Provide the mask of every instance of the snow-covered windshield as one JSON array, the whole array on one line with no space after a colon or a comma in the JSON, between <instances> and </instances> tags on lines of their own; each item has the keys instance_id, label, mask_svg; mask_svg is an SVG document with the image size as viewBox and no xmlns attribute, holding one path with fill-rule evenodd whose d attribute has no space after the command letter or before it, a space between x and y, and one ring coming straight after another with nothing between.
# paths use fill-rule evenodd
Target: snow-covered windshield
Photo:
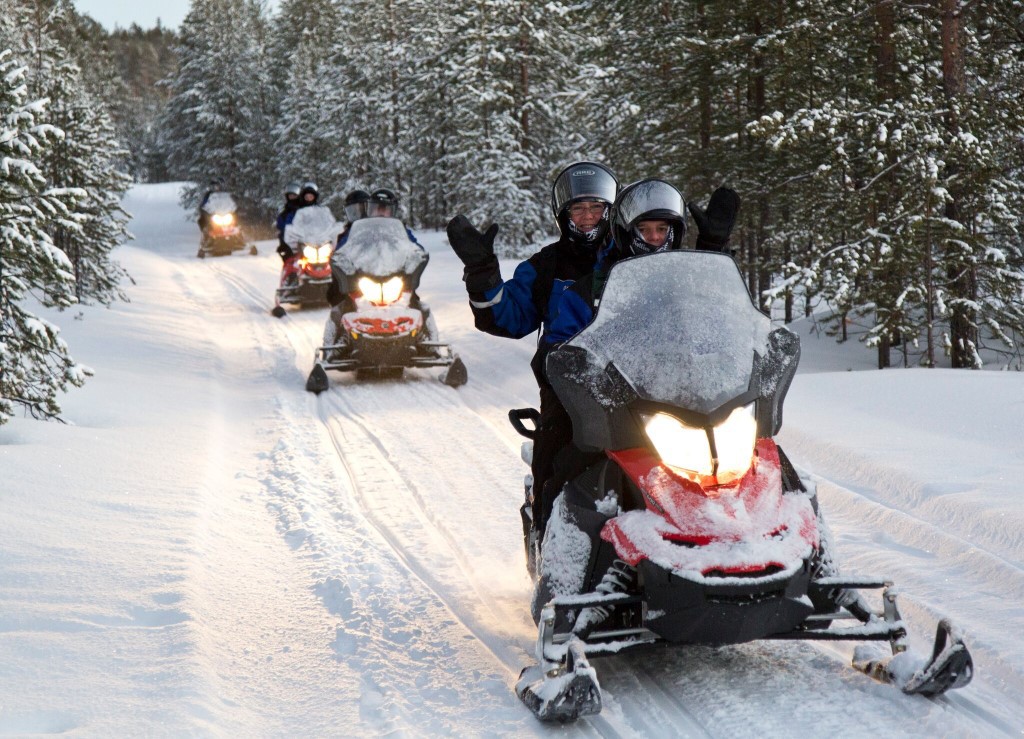
<instances>
[{"instance_id":1,"label":"snow-covered windshield","mask_svg":"<svg viewBox=\"0 0 1024 739\"><path fill-rule=\"evenodd\" d=\"M319 245L327 243L333 243L343 228L343 224L337 221L330 209L324 206L313 205L302 208L296 211L292 221L285 229L284 237L285 243L293 247L303 244L310 244Z\"/></svg>"},{"instance_id":2,"label":"snow-covered windshield","mask_svg":"<svg viewBox=\"0 0 1024 739\"><path fill-rule=\"evenodd\" d=\"M215 192L210 194L202 209L206 212L212 214L219 214L234 213L237 208L236 204L230 194L223 192Z\"/></svg>"},{"instance_id":3,"label":"snow-covered windshield","mask_svg":"<svg viewBox=\"0 0 1024 739\"><path fill-rule=\"evenodd\" d=\"M590 371L598 374L611 362L641 398L667 403L707 414L748 389L755 350L764 357L771 321L754 306L734 261L726 254L692 251L671 251L625 260L613 267L595 317L591 324L566 344L588 350Z\"/></svg>"},{"instance_id":4,"label":"snow-covered windshield","mask_svg":"<svg viewBox=\"0 0 1024 739\"><path fill-rule=\"evenodd\" d=\"M378 217L363 219L353 222L347 239L341 248L336 250L332 258L332 265L344 274L353 275L359 273L380 277L385 277L396 274L414 274L427 259L427 253L410 240L403 223L399 219Z\"/></svg>"}]
</instances>

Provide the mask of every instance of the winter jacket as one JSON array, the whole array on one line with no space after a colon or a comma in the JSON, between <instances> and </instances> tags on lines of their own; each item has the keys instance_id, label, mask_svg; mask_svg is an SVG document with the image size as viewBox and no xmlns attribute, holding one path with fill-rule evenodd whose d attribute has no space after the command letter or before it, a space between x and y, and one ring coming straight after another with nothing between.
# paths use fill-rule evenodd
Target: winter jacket
<instances>
[{"instance_id":1,"label":"winter jacket","mask_svg":"<svg viewBox=\"0 0 1024 739\"><path fill-rule=\"evenodd\" d=\"M470 303L477 329L493 335L512 338L521 338L539 329L547 332L563 292L578 278L594 270L594 255L589 250L574 246L570 240L564 237L548 245L516 267L513 277L482 293L470 293Z\"/></svg>"},{"instance_id":2,"label":"winter jacket","mask_svg":"<svg viewBox=\"0 0 1024 739\"><path fill-rule=\"evenodd\" d=\"M276 228L279 234L279 243L284 244L283 238L285 227L291 223L294 217L295 212L301 207L301 202L298 199L286 202L285 206L278 215L276 221Z\"/></svg>"},{"instance_id":3,"label":"winter jacket","mask_svg":"<svg viewBox=\"0 0 1024 739\"><path fill-rule=\"evenodd\" d=\"M550 325L541 340L542 348L551 348L571 338L591 321L611 268L623 256L612 241L600 253L592 271L582 276L560 295L553 313Z\"/></svg>"}]
</instances>

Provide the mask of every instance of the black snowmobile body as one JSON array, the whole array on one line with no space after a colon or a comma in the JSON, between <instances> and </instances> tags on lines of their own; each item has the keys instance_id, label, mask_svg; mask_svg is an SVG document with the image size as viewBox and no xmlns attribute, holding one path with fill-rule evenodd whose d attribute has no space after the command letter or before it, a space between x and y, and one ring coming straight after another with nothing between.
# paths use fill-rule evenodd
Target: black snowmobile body
<instances>
[{"instance_id":1,"label":"black snowmobile body","mask_svg":"<svg viewBox=\"0 0 1024 739\"><path fill-rule=\"evenodd\" d=\"M547 376L572 419L574 447L601 459L564 486L545 530L532 611L539 628L536 666L525 669L516 691L540 719L566 721L600 710L600 690L587 654L616 653L628 647L657 643L722 645L769 639L888 641L894 655L906 650L906 630L884 579L839 578L812 482L799 476L773 438L781 427L783 402L799 361L799 337L784 328L772 330L770 319L756 308L734 261L726 254L674 251L621 261L612 269L594 321L547 358ZM968 683L972 669L969 653L954 628L942 623L933 660L902 686L905 691L933 694ZM881 614L868 609L859 590L885 587ZM886 670L874 664L868 672L885 677Z\"/></svg>"}]
</instances>

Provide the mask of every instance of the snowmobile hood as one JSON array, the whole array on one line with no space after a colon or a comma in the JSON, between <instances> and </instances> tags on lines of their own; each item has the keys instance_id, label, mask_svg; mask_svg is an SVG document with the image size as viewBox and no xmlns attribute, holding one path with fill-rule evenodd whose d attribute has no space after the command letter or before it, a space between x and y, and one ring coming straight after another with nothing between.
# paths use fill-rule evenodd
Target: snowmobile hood
<instances>
[{"instance_id":1,"label":"snowmobile hood","mask_svg":"<svg viewBox=\"0 0 1024 739\"><path fill-rule=\"evenodd\" d=\"M363 274L374 277L381 278L397 274L410 275L418 274L429 258L427 253L410 240L403 223L395 218L376 217L363 219L353 222L347 239L341 248L336 250L332 258L332 267L346 275Z\"/></svg>"},{"instance_id":2,"label":"snowmobile hood","mask_svg":"<svg viewBox=\"0 0 1024 739\"><path fill-rule=\"evenodd\" d=\"M772 332L770 319L755 307L737 266L730 256L713 252L669 251L620 261L612 268L593 321L547 358L547 376L573 420L574 442L585 449L620 449L643 445L646 441L632 411L639 404L712 418L736 406L757 400L759 436L773 436L781 424L781 402L795 369L799 353L799 338L784 328Z\"/></svg>"},{"instance_id":3,"label":"snowmobile hood","mask_svg":"<svg viewBox=\"0 0 1024 739\"><path fill-rule=\"evenodd\" d=\"M345 225L337 221L330 209L324 206L313 205L298 209L295 214L291 223L286 226L284 236L285 243L294 248L301 244L317 244L334 243Z\"/></svg>"}]
</instances>

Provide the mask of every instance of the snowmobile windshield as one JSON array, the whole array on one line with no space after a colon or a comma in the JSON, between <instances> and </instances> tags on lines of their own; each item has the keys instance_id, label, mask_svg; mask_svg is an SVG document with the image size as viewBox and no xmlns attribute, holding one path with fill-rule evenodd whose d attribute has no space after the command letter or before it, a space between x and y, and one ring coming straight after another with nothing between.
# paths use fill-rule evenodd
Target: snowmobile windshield
<instances>
[{"instance_id":1,"label":"snowmobile windshield","mask_svg":"<svg viewBox=\"0 0 1024 739\"><path fill-rule=\"evenodd\" d=\"M398 274L409 275L418 275L428 258L427 253L411 241L403 223L399 219L378 217L362 219L352 223L347 240L341 248L336 250L332 260L332 267L347 275L363 274L372 277L383 278Z\"/></svg>"},{"instance_id":2,"label":"snowmobile windshield","mask_svg":"<svg viewBox=\"0 0 1024 739\"><path fill-rule=\"evenodd\" d=\"M213 192L208 198L202 209L206 212L212 214L221 214L234 213L237 209L236 204L230 194L223 192Z\"/></svg>"},{"instance_id":3,"label":"snowmobile windshield","mask_svg":"<svg viewBox=\"0 0 1024 739\"><path fill-rule=\"evenodd\" d=\"M286 244L293 247L303 244L321 245L327 243L333 244L344 227L342 223L337 222L329 208L322 206L308 206L297 210L292 221L285 229L284 238Z\"/></svg>"},{"instance_id":4,"label":"snowmobile windshield","mask_svg":"<svg viewBox=\"0 0 1024 739\"><path fill-rule=\"evenodd\" d=\"M683 199L675 189L657 180L651 180L640 183L623 194L617 206L617 221L626 227L634 226L641 215L648 214L652 219L661 216L678 218L685 210Z\"/></svg>"},{"instance_id":5,"label":"snowmobile windshield","mask_svg":"<svg viewBox=\"0 0 1024 739\"><path fill-rule=\"evenodd\" d=\"M594 320L564 346L580 347L586 351L585 373L595 378L594 397L600 395L596 381L612 364L641 399L668 404L706 415L749 390L755 354L765 357L771 320L755 307L735 262L726 254L692 251L668 251L621 261L612 268Z\"/></svg>"}]
</instances>

